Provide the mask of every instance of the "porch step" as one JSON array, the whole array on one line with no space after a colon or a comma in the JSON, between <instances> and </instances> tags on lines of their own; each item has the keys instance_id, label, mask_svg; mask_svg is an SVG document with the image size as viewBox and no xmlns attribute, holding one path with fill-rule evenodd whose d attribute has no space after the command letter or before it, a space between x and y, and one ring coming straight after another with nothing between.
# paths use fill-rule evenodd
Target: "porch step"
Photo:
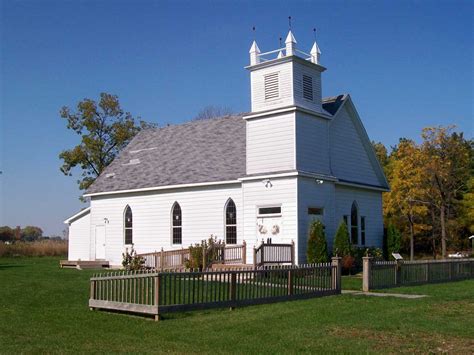
<instances>
[{"instance_id":1,"label":"porch step","mask_svg":"<svg viewBox=\"0 0 474 355\"><path fill-rule=\"evenodd\" d=\"M90 269L105 268L109 268L109 262L107 261L96 260L94 261L83 261L79 260L75 261L71 260L61 260L60 263L60 267L63 268L71 268Z\"/></svg>"}]
</instances>

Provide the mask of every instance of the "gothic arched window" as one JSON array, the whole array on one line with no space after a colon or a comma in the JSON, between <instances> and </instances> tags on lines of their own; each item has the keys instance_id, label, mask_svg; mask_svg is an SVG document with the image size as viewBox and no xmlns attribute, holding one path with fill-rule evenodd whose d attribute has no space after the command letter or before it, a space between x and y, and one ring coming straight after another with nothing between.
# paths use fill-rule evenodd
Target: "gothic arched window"
<instances>
[{"instance_id":1,"label":"gothic arched window","mask_svg":"<svg viewBox=\"0 0 474 355\"><path fill-rule=\"evenodd\" d=\"M180 206L177 202L175 202L172 208L172 244L182 244L182 212Z\"/></svg>"},{"instance_id":2,"label":"gothic arched window","mask_svg":"<svg viewBox=\"0 0 474 355\"><path fill-rule=\"evenodd\" d=\"M133 217L131 208L127 205L124 212L124 240L126 245L130 245L133 244Z\"/></svg>"},{"instance_id":3,"label":"gothic arched window","mask_svg":"<svg viewBox=\"0 0 474 355\"><path fill-rule=\"evenodd\" d=\"M236 210L236 206L233 200L230 198L226 204L225 211L225 236L226 244L237 244L237 227Z\"/></svg>"}]
</instances>

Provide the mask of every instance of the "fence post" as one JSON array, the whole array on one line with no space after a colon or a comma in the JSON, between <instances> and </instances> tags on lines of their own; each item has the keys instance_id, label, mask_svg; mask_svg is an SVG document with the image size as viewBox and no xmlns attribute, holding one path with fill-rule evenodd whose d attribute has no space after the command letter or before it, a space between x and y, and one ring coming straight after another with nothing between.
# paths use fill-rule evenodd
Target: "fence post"
<instances>
[{"instance_id":1,"label":"fence post","mask_svg":"<svg viewBox=\"0 0 474 355\"><path fill-rule=\"evenodd\" d=\"M183 266L184 266L184 249L182 246L181 250L180 259L180 265Z\"/></svg>"},{"instance_id":2,"label":"fence post","mask_svg":"<svg viewBox=\"0 0 474 355\"><path fill-rule=\"evenodd\" d=\"M403 261L401 260L396 260L395 279L395 283L397 286L402 284L401 276L401 270Z\"/></svg>"},{"instance_id":3,"label":"fence post","mask_svg":"<svg viewBox=\"0 0 474 355\"><path fill-rule=\"evenodd\" d=\"M230 286L229 284L230 289L229 291L231 304L230 309L233 310L235 306L236 296L236 276L237 276L235 272L234 271L231 275L231 279Z\"/></svg>"},{"instance_id":4,"label":"fence post","mask_svg":"<svg viewBox=\"0 0 474 355\"><path fill-rule=\"evenodd\" d=\"M253 251L253 267L255 271L256 269L256 248L254 244Z\"/></svg>"},{"instance_id":5,"label":"fence post","mask_svg":"<svg viewBox=\"0 0 474 355\"><path fill-rule=\"evenodd\" d=\"M157 258L158 254L156 250L155 251L153 255L154 257L154 264L155 270L158 270L158 265Z\"/></svg>"},{"instance_id":6,"label":"fence post","mask_svg":"<svg viewBox=\"0 0 474 355\"><path fill-rule=\"evenodd\" d=\"M242 262L245 266L246 262L246 243L244 239L243 243L242 252Z\"/></svg>"},{"instance_id":7,"label":"fence post","mask_svg":"<svg viewBox=\"0 0 474 355\"><path fill-rule=\"evenodd\" d=\"M341 293L341 280L342 258L340 257L332 257L332 266L331 270L332 280L332 286L334 290L338 293ZM334 265L336 268L336 270L334 270Z\"/></svg>"},{"instance_id":8,"label":"fence post","mask_svg":"<svg viewBox=\"0 0 474 355\"><path fill-rule=\"evenodd\" d=\"M294 265L295 265L295 245L294 240L292 240L291 245L291 264Z\"/></svg>"},{"instance_id":9,"label":"fence post","mask_svg":"<svg viewBox=\"0 0 474 355\"><path fill-rule=\"evenodd\" d=\"M160 299L159 295L160 291L160 287L161 275L159 274L158 273L155 277L155 281L154 300L154 304L156 307L155 321L157 321L160 319L159 310L159 299Z\"/></svg>"},{"instance_id":10,"label":"fence post","mask_svg":"<svg viewBox=\"0 0 474 355\"><path fill-rule=\"evenodd\" d=\"M95 290L96 282L92 280L91 279L90 288L90 299L94 299L95 297ZM90 310L92 311L95 309L92 307L90 307Z\"/></svg>"},{"instance_id":11,"label":"fence post","mask_svg":"<svg viewBox=\"0 0 474 355\"><path fill-rule=\"evenodd\" d=\"M203 244L202 249L203 265L202 270L204 271L206 267L206 248Z\"/></svg>"},{"instance_id":12,"label":"fence post","mask_svg":"<svg viewBox=\"0 0 474 355\"><path fill-rule=\"evenodd\" d=\"M288 294L290 297L293 293L293 270L291 269L289 270L288 271Z\"/></svg>"},{"instance_id":13,"label":"fence post","mask_svg":"<svg viewBox=\"0 0 474 355\"><path fill-rule=\"evenodd\" d=\"M367 293L370 289L371 273L371 267L372 257L363 257L363 291Z\"/></svg>"},{"instance_id":14,"label":"fence post","mask_svg":"<svg viewBox=\"0 0 474 355\"><path fill-rule=\"evenodd\" d=\"M161 271L163 271L164 265L164 260L163 256L164 252L163 247L161 248L160 257L160 267Z\"/></svg>"}]
</instances>

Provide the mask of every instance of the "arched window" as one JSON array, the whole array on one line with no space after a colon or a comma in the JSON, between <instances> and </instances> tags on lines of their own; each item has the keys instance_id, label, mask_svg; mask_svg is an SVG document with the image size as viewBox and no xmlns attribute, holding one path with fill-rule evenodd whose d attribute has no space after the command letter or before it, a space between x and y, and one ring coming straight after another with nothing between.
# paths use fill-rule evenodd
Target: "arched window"
<instances>
[{"instance_id":1,"label":"arched window","mask_svg":"<svg viewBox=\"0 0 474 355\"><path fill-rule=\"evenodd\" d=\"M124 216L124 235L125 245L129 245L133 244L133 219L131 207L127 205L125 209Z\"/></svg>"},{"instance_id":2,"label":"arched window","mask_svg":"<svg viewBox=\"0 0 474 355\"><path fill-rule=\"evenodd\" d=\"M182 214L180 206L176 201L172 209L172 243L175 244L182 244Z\"/></svg>"},{"instance_id":3,"label":"arched window","mask_svg":"<svg viewBox=\"0 0 474 355\"><path fill-rule=\"evenodd\" d=\"M356 202L354 201L351 208L351 242L354 246L358 244L358 210Z\"/></svg>"},{"instance_id":4,"label":"arched window","mask_svg":"<svg viewBox=\"0 0 474 355\"><path fill-rule=\"evenodd\" d=\"M229 199L226 205L225 212L225 236L226 244L237 244L237 227L236 210L236 206L233 200Z\"/></svg>"}]
</instances>

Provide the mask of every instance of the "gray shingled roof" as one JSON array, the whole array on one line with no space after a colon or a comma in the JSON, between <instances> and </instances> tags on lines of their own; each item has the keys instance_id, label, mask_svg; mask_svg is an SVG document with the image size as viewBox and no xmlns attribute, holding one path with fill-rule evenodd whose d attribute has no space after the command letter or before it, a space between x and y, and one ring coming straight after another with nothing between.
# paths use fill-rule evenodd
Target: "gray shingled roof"
<instances>
[{"instance_id":1,"label":"gray shingled roof","mask_svg":"<svg viewBox=\"0 0 474 355\"><path fill-rule=\"evenodd\" d=\"M195 121L179 125L173 125L161 128L144 130L139 133L120 154L105 170L87 190L87 194L173 185L234 180L246 175L246 135L245 122L240 115L212 119ZM333 115L345 99L345 95L323 99L323 108Z\"/></svg>"},{"instance_id":2,"label":"gray shingled roof","mask_svg":"<svg viewBox=\"0 0 474 355\"><path fill-rule=\"evenodd\" d=\"M140 132L105 170L88 189L87 193L94 193L192 183L234 180L245 175L246 167L246 137L245 122L241 116L230 116L221 118L193 121L183 124L154 129L147 129Z\"/></svg>"}]
</instances>

